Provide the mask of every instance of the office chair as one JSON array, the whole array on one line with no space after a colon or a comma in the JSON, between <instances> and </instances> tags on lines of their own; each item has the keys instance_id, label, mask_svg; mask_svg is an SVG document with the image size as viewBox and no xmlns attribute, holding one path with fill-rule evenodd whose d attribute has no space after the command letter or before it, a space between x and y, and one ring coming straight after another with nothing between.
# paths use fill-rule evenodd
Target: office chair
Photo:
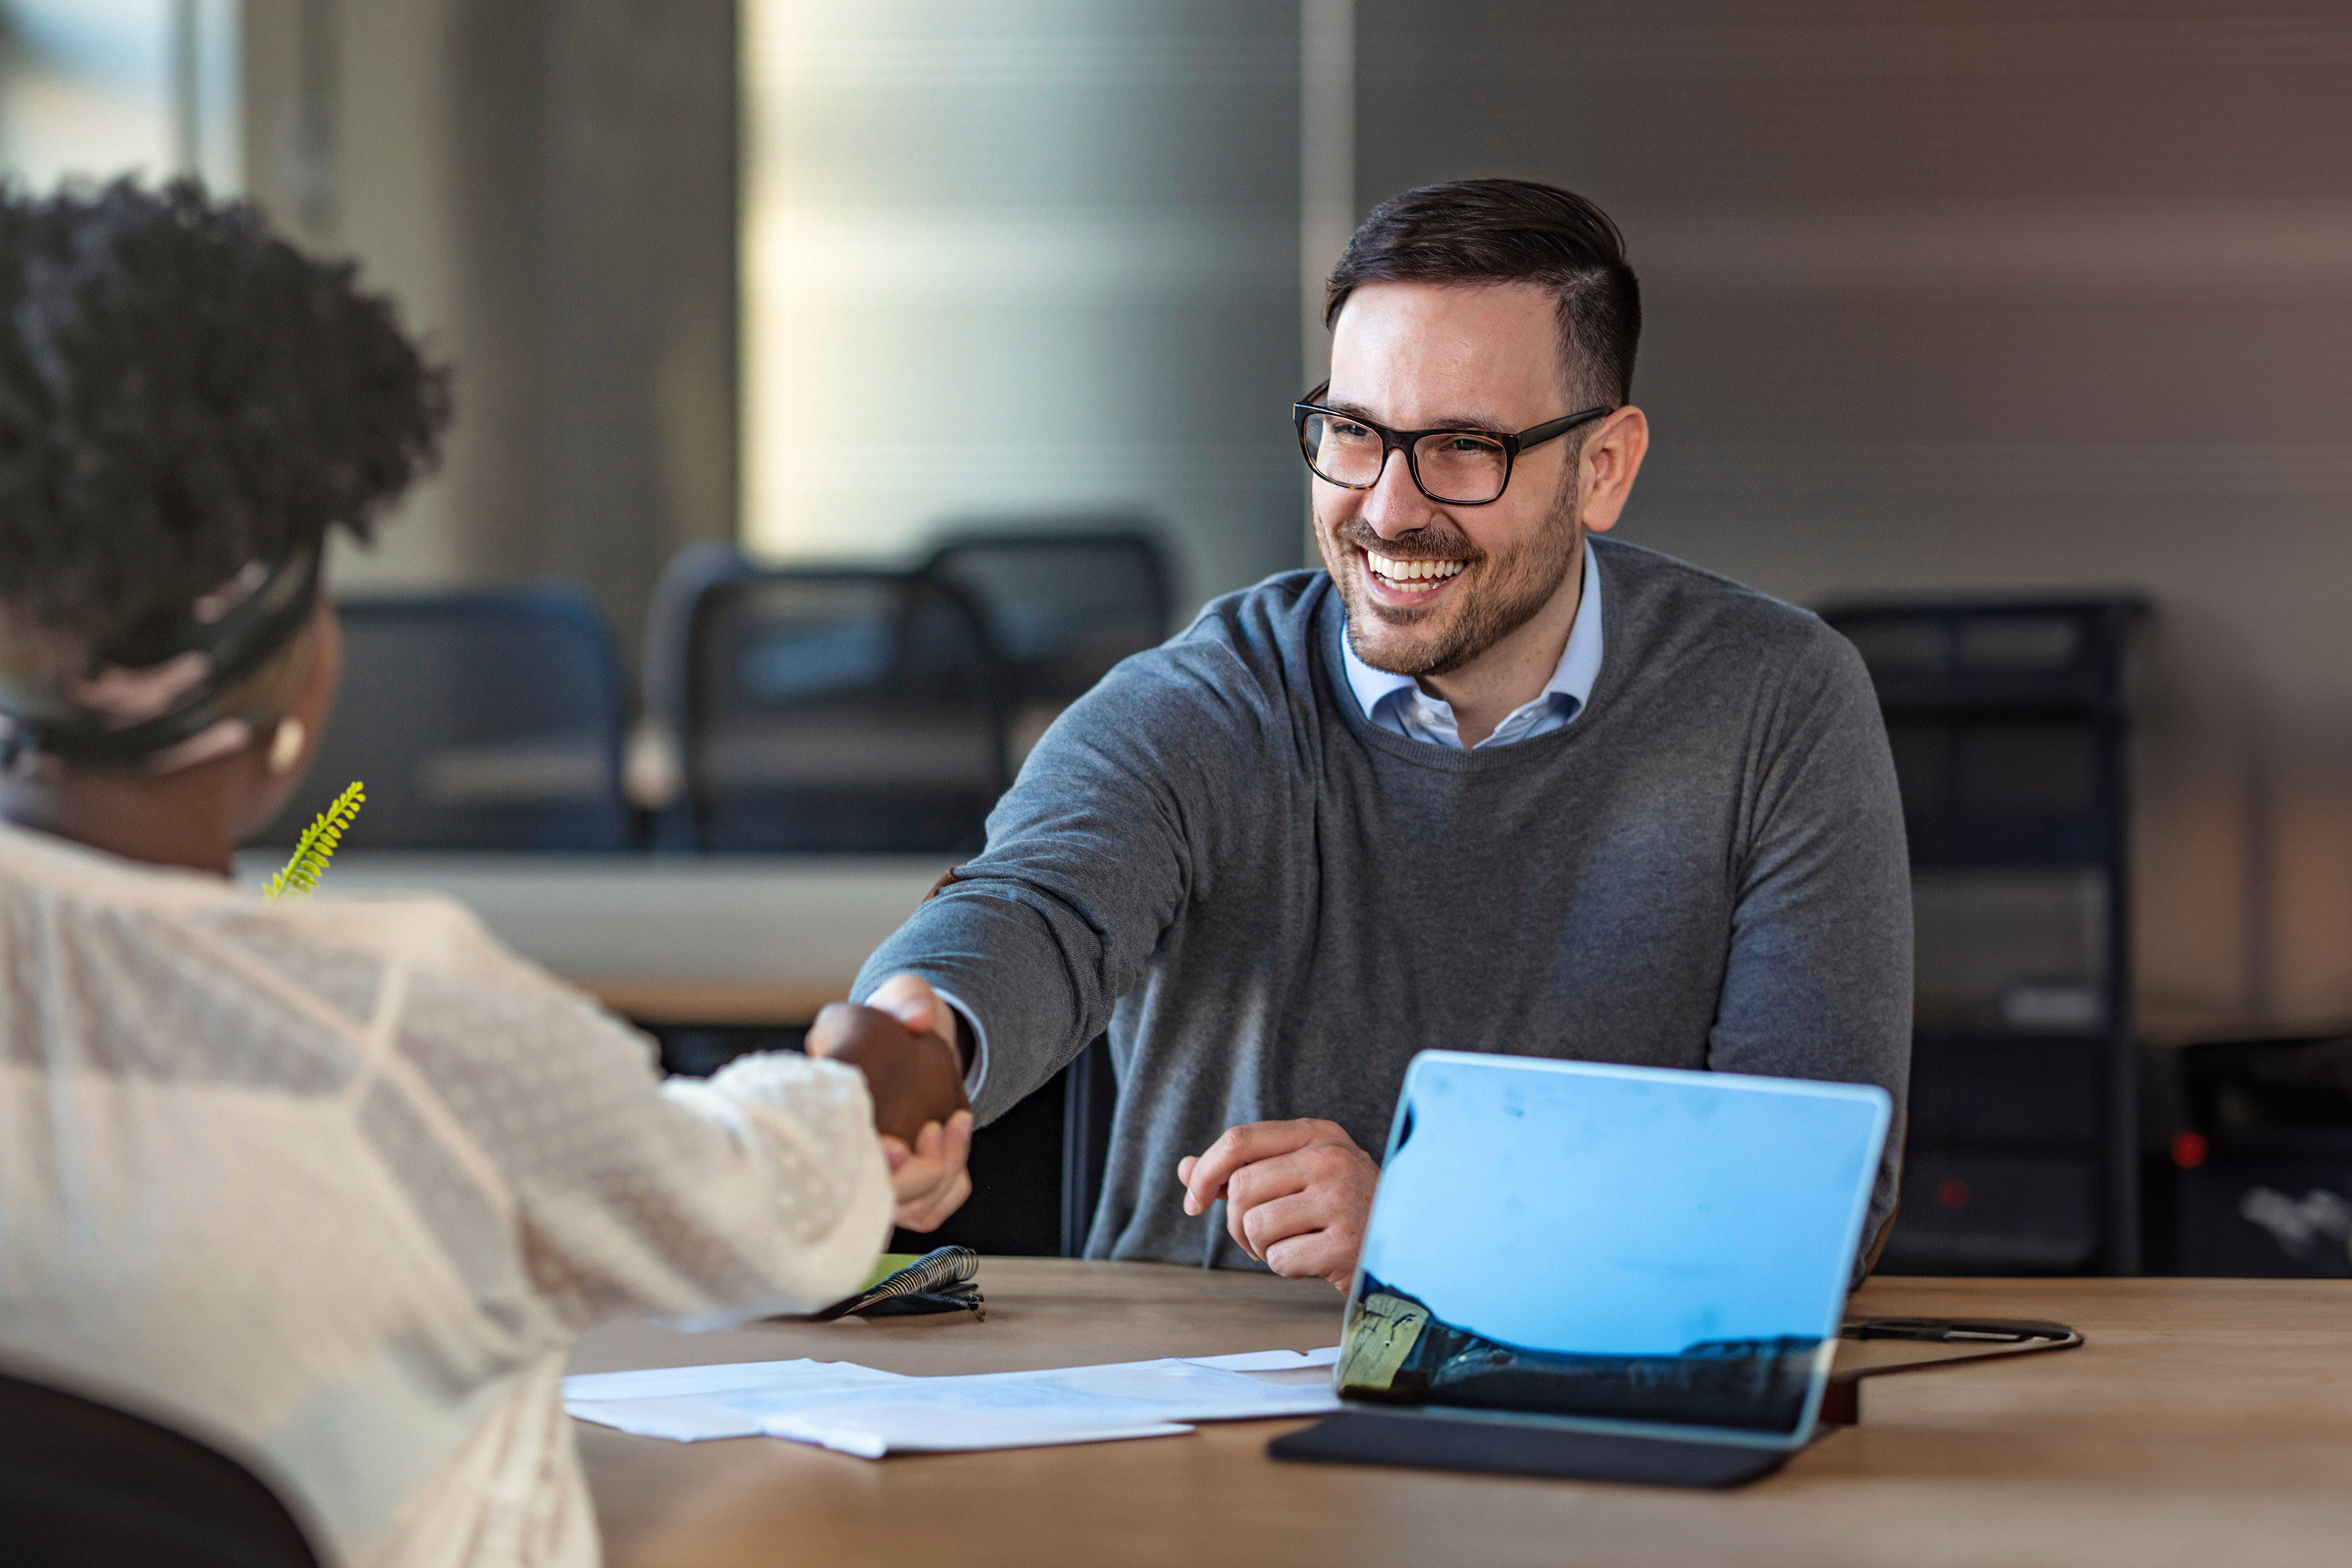
<instances>
[{"instance_id":1,"label":"office chair","mask_svg":"<svg viewBox=\"0 0 2352 1568\"><path fill-rule=\"evenodd\" d=\"M16 1568L318 1568L319 1560L286 1504L247 1467L194 1437L107 1405L17 1376L0 1373L0 1556Z\"/></svg>"},{"instance_id":2,"label":"office chair","mask_svg":"<svg viewBox=\"0 0 2352 1568\"><path fill-rule=\"evenodd\" d=\"M697 847L716 851L947 853L976 849L983 840L985 816L1007 783L1003 731L1005 681L972 603L950 583L882 570L772 571L709 584L697 597L688 623L684 766Z\"/></svg>"},{"instance_id":3,"label":"office chair","mask_svg":"<svg viewBox=\"0 0 2352 1568\"><path fill-rule=\"evenodd\" d=\"M922 569L925 575L962 587L982 608L992 647L1013 673L1014 702L1064 705L1085 692L1120 659L1158 644L1167 636L1171 600L1168 573L1153 536L1130 529L1114 532L959 533L940 544Z\"/></svg>"},{"instance_id":4,"label":"office chair","mask_svg":"<svg viewBox=\"0 0 2352 1568\"><path fill-rule=\"evenodd\" d=\"M620 756L627 697L614 637L603 613L584 591L568 584L412 595L354 597L339 604L346 651L343 684L310 772L287 809L256 838L260 844L289 844L334 795L355 779L365 783L367 802L347 842L370 849L604 851L631 847L634 824L621 788Z\"/></svg>"},{"instance_id":5,"label":"office chair","mask_svg":"<svg viewBox=\"0 0 2352 1568\"><path fill-rule=\"evenodd\" d=\"M969 1169L973 1192L959 1210L932 1233L895 1232L891 1250L921 1252L940 1245L962 1245L987 1255L1082 1257L1104 1186L1118 1090L1106 1038L1098 1037L1053 1079L973 1135Z\"/></svg>"},{"instance_id":6,"label":"office chair","mask_svg":"<svg viewBox=\"0 0 2352 1568\"><path fill-rule=\"evenodd\" d=\"M684 546L666 563L649 603L639 685L639 714L628 743L625 784L630 800L646 816L648 846L656 850L691 850L695 844L692 813L687 798L684 758L690 635L695 606L705 592L717 584L757 576L759 570L731 541L704 541Z\"/></svg>"},{"instance_id":7,"label":"office chair","mask_svg":"<svg viewBox=\"0 0 2352 1568\"><path fill-rule=\"evenodd\" d=\"M1064 1110L1060 1183L1062 1257L1081 1258L1106 1182L1108 1146L1117 1107L1117 1085L1107 1037L1097 1037L1062 1073Z\"/></svg>"}]
</instances>

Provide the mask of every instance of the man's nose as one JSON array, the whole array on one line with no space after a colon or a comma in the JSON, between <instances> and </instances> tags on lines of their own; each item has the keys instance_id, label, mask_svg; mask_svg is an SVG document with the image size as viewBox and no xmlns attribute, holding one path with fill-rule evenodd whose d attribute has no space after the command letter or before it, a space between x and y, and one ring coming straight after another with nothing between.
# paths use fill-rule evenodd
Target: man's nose
<instances>
[{"instance_id":1,"label":"man's nose","mask_svg":"<svg viewBox=\"0 0 2352 1568\"><path fill-rule=\"evenodd\" d=\"M1433 505L1413 482L1406 454L1400 450L1389 452L1381 478L1364 496L1360 513L1360 519L1383 539L1391 539L1428 525L1435 515Z\"/></svg>"}]
</instances>

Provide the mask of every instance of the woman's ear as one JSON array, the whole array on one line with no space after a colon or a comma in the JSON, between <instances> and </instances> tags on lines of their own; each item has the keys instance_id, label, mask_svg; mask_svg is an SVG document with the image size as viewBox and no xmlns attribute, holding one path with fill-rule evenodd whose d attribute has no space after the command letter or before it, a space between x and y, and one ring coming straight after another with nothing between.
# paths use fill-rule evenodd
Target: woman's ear
<instances>
[{"instance_id":1,"label":"woman's ear","mask_svg":"<svg viewBox=\"0 0 2352 1568\"><path fill-rule=\"evenodd\" d=\"M312 620L305 634L305 665L291 704L271 731L261 735L250 751L252 782L246 806L237 813L239 838L262 826L282 808L311 766L340 684L342 664L340 620L322 590Z\"/></svg>"},{"instance_id":2,"label":"woman's ear","mask_svg":"<svg viewBox=\"0 0 2352 1568\"><path fill-rule=\"evenodd\" d=\"M289 715L279 720L269 742L266 759L268 770L273 776L293 773L309 751L309 729L300 719Z\"/></svg>"}]
</instances>

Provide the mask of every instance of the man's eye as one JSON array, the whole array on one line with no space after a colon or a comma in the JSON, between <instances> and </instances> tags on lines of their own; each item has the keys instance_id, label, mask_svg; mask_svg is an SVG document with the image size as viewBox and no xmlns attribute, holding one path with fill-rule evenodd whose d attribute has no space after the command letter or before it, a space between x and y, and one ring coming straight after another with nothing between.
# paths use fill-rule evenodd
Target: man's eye
<instances>
[{"instance_id":1,"label":"man's eye","mask_svg":"<svg viewBox=\"0 0 2352 1568\"><path fill-rule=\"evenodd\" d=\"M1332 420L1328 426L1328 434L1335 439L1352 441L1369 441L1375 438L1374 434L1369 427L1358 423L1343 420Z\"/></svg>"},{"instance_id":2,"label":"man's eye","mask_svg":"<svg viewBox=\"0 0 2352 1568\"><path fill-rule=\"evenodd\" d=\"M1486 438L1466 434L1454 434L1442 438L1439 449L1447 456L1482 456L1494 454L1501 449L1496 444Z\"/></svg>"}]
</instances>

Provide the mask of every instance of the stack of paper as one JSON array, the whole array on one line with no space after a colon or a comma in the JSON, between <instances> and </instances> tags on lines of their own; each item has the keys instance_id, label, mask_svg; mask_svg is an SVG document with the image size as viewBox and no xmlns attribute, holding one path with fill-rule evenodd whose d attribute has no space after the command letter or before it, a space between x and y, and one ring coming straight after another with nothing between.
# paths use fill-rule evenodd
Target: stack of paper
<instances>
[{"instance_id":1,"label":"stack of paper","mask_svg":"<svg viewBox=\"0 0 2352 1568\"><path fill-rule=\"evenodd\" d=\"M1187 1433L1190 1422L1317 1415L1338 1408L1326 1371L1338 1357L1334 1347L1307 1352L1279 1351L1207 1358L1171 1359L1010 1373L912 1377L847 1363L797 1360L577 1375L565 1380L566 1406L573 1416L635 1434L685 1442L766 1434L872 1458L894 1452L968 1450L1090 1442Z\"/></svg>"}]
</instances>

